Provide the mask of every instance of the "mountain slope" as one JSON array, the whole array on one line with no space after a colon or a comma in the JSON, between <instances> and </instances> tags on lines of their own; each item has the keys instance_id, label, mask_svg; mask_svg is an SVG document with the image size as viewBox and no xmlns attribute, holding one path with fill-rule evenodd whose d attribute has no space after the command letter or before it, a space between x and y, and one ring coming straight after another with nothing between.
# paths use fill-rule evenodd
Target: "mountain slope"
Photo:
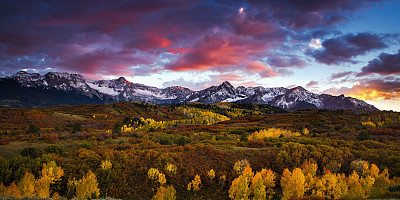
<instances>
[{"instance_id":1,"label":"mountain slope","mask_svg":"<svg viewBox=\"0 0 400 200\"><path fill-rule=\"evenodd\" d=\"M36 73L19 72L13 76L0 79L0 102L2 107L43 107L57 105L67 104L71 105L85 103L89 104L94 103L111 103L125 101L138 101L163 105L191 102L199 102L209 104L221 102L236 102L258 104L266 104L286 109L294 110L303 109L348 109L379 110L373 106L355 98L340 96L334 96L327 94L318 94L312 93L299 86L291 89L280 87L273 88L255 87L246 87L240 86L236 88L227 81L218 86L213 86L199 91L195 91L179 86L169 87L162 89L141 84L128 82L124 77L111 80L90 80L78 74L62 73L50 72L42 76Z\"/></svg>"}]
</instances>

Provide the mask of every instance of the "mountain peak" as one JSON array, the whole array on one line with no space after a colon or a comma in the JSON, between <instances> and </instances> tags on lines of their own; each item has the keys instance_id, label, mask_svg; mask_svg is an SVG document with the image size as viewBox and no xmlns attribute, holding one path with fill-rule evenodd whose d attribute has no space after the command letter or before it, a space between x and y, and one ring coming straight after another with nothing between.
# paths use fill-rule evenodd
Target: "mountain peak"
<instances>
[{"instance_id":1,"label":"mountain peak","mask_svg":"<svg viewBox=\"0 0 400 200\"><path fill-rule=\"evenodd\" d=\"M233 88L232 84L228 81L224 81L221 85L221 86L225 86L228 87Z\"/></svg>"},{"instance_id":2,"label":"mountain peak","mask_svg":"<svg viewBox=\"0 0 400 200\"><path fill-rule=\"evenodd\" d=\"M16 79L20 81L32 81L33 79L37 79L41 77L41 75L37 73L29 73L25 71L20 71L10 77L6 77L9 78Z\"/></svg>"},{"instance_id":3,"label":"mountain peak","mask_svg":"<svg viewBox=\"0 0 400 200\"><path fill-rule=\"evenodd\" d=\"M308 91L306 89L301 86L297 86L297 87L292 88L292 91Z\"/></svg>"},{"instance_id":4,"label":"mountain peak","mask_svg":"<svg viewBox=\"0 0 400 200\"><path fill-rule=\"evenodd\" d=\"M377 110L375 107L360 100L348 97L316 94L311 92L300 86L295 87L291 89L283 88L246 87L240 86L236 88L228 81L224 81L220 85L211 87L198 91L193 91L187 88L176 86L161 89L140 84L128 82L123 76L112 80L101 80L95 81L87 79L79 74L75 74L54 72L49 72L43 76L39 74L22 71L4 80L13 79L18 81L21 86L27 87L47 89L55 89L59 91L73 92L91 98L96 98L106 103L117 102L129 100L145 102L166 105L189 102L215 103L220 102L240 102L247 103L266 104L292 110L307 108L330 109L354 109Z\"/></svg>"}]
</instances>

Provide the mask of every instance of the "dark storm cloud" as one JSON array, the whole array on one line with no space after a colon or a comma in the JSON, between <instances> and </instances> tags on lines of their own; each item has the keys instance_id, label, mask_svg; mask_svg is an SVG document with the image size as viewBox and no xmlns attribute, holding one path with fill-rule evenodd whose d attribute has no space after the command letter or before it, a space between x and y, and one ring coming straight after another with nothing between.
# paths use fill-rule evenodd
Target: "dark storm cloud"
<instances>
[{"instance_id":1,"label":"dark storm cloud","mask_svg":"<svg viewBox=\"0 0 400 200\"><path fill-rule=\"evenodd\" d=\"M376 73L376 74L385 75L400 75L400 49L397 54L393 54L381 53L378 57L377 59L374 59L368 62L368 65L362 68L360 73L356 76L364 76Z\"/></svg>"},{"instance_id":2,"label":"dark storm cloud","mask_svg":"<svg viewBox=\"0 0 400 200\"><path fill-rule=\"evenodd\" d=\"M14 1L0 1L0 57L3 69L7 68L7 73L13 73L27 67L42 70L50 67L62 71L69 71L83 73L87 75L94 74L106 75L115 74L120 75L132 73L131 66L146 66L148 73L162 69L181 71L194 70L215 70L223 72L239 68L257 73L265 77L276 76L271 68L258 62L273 49L283 48L295 31L298 38L307 38L311 36L326 36L328 32L320 31L321 27L333 26L337 23L344 20L355 10L370 6L375 1L347 1L343 0L331 1L318 1L314 0L302 1L264 1L250 0L246 2L230 0L221 1L175 0L155 0L151 1L131 0L110 1L105 0L72 1L62 0L16 0ZM300 68L304 66L303 62L296 57L284 58L278 56L270 60L272 67ZM159 55L168 52L174 55L168 62L162 63ZM372 49L381 48L379 41ZM244 8L242 13L238 13L240 6ZM307 41L305 39L296 43ZM317 58L318 52L314 52ZM331 49L328 43L327 48Z\"/></svg>"},{"instance_id":3,"label":"dark storm cloud","mask_svg":"<svg viewBox=\"0 0 400 200\"><path fill-rule=\"evenodd\" d=\"M315 58L318 62L330 65L336 64L347 63L356 63L358 62L352 59L358 56L363 55L371 51L381 49L388 47L388 46L384 41L387 36L384 36L371 33L360 33L356 35L349 34L339 37L326 40L322 43L323 50L316 50L307 53Z\"/></svg>"}]
</instances>

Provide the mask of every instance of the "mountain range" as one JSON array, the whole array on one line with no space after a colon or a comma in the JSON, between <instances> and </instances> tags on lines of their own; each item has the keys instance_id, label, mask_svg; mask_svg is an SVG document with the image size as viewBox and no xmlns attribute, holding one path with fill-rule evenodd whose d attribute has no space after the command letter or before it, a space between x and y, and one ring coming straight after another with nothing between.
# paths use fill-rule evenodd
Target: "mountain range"
<instances>
[{"instance_id":1,"label":"mountain range","mask_svg":"<svg viewBox=\"0 0 400 200\"><path fill-rule=\"evenodd\" d=\"M358 109L367 110L378 110L377 108L361 100L350 97L345 97L344 95L336 96L325 94L318 94L312 93L300 86L295 87L290 89L282 87L278 87L268 88L259 86L257 87L232 86L227 80L218 86L214 86L198 91L193 91L187 88L179 86L168 87L162 89L141 84L129 82L123 77L111 80L91 80L86 78L79 74L51 72L43 75L21 71L10 77L0 78L0 107L20 107L31 108L61 105L90 104L112 103L124 101L138 101L162 105L166 105L190 102L199 102L209 104L221 102L236 102L256 104L265 104L291 110L308 109L347 109L354 110Z\"/></svg>"}]
</instances>

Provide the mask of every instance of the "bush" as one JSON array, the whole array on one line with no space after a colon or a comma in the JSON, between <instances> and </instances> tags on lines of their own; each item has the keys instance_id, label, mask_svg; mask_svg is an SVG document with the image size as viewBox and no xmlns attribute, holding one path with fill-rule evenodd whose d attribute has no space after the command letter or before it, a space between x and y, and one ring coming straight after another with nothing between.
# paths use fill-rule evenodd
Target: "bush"
<instances>
[{"instance_id":1,"label":"bush","mask_svg":"<svg viewBox=\"0 0 400 200\"><path fill-rule=\"evenodd\" d=\"M24 148L20 153L21 156L34 158L38 158L39 156L39 150L38 152L37 148L33 147L26 147L28 148Z\"/></svg>"},{"instance_id":2,"label":"bush","mask_svg":"<svg viewBox=\"0 0 400 200\"><path fill-rule=\"evenodd\" d=\"M40 129L34 125L30 125L26 133L28 134L32 134L38 137L39 135L40 137Z\"/></svg>"},{"instance_id":3,"label":"bush","mask_svg":"<svg viewBox=\"0 0 400 200\"><path fill-rule=\"evenodd\" d=\"M266 142L265 144L264 140L251 140L247 142L248 147L255 148L262 148L266 146Z\"/></svg>"},{"instance_id":4,"label":"bush","mask_svg":"<svg viewBox=\"0 0 400 200\"><path fill-rule=\"evenodd\" d=\"M64 147L59 145L50 145L46 148L46 152L51 153L53 153L60 154L64 152Z\"/></svg>"},{"instance_id":5,"label":"bush","mask_svg":"<svg viewBox=\"0 0 400 200\"><path fill-rule=\"evenodd\" d=\"M358 136L357 135L357 140L362 141L367 140L371 140L370 136L368 132L363 130L363 132L362 130Z\"/></svg>"}]
</instances>

